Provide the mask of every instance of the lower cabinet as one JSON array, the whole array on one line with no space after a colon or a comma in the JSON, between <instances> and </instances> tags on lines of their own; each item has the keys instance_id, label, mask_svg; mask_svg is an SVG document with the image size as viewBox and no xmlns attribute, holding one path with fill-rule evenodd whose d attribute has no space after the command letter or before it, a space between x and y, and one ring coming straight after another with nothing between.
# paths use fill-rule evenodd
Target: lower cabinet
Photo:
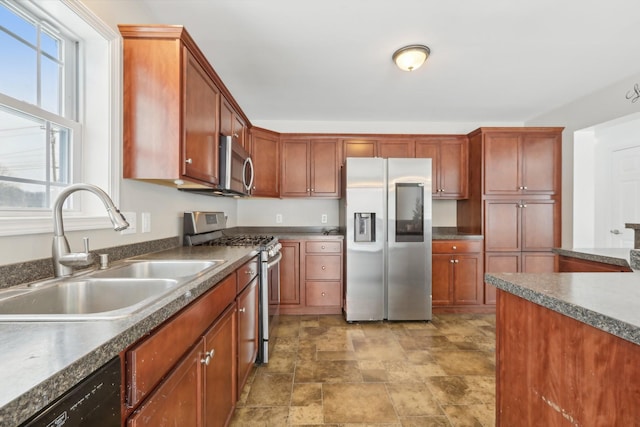
<instances>
[{"instance_id":1,"label":"lower cabinet","mask_svg":"<svg viewBox=\"0 0 640 427\"><path fill-rule=\"evenodd\" d=\"M227 425L233 413L239 392L244 384L256 358L258 347L258 297L257 258L253 258L214 287L122 354L125 361L125 383L123 397L123 423L128 427L157 427L170 426L223 427Z\"/></svg>"},{"instance_id":2,"label":"lower cabinet","mask_svg":"<svg viewBox=\"0 0 640 427\"><path fill-rule=\"evenodd\" d=\"M343 239L334 239L320 240L316 239L300 240L290 240L280 239L283 257L281 263L280 277L281 283L281 297L280 314L340 314L342 310L343 281L342 277L343 265Z\"/></svg>"},{"instance_id":3,"label":"lower cabinet","mask_svg":"<svg viewBox=\"0 0 640 427\"><path fill-rule=\"evenodd\" d=\"M436 240L432 242L433 251L432 260L432 302L434 308L441 308L454 309L458 307L483 306L482 286L483 280L483 270L482 241L454 240Z\"/></svg>"}]
</instances>

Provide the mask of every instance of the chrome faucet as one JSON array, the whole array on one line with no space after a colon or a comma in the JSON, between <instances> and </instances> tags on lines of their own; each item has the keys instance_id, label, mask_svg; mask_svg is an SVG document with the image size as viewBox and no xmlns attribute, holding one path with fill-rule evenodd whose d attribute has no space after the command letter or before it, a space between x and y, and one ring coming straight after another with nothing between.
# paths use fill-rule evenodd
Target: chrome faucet
<instances>
[{"instance_id":1,"label":"chrome faucet","mask_svg":"<svg viewBox=\"0 0 640 427\"><path fill-rule=\"evenodd\" d=\"M125 218L116 207L110 197L101 189L95 185L87 184L74 184L63 189L54 202L53 211L54 232L52 250L54 273L56 277L68 276L73 273L72 267L77 266L86 266L94 263L94 256L89 251L89 245L88 238L84 237L84 252L76 253L70 252L70 246L64 234L62 215L62 207L68 196L77 191L84 190L91 192L100 198L106 209L115 231L125 230L129 225Z\"/></svg>"}]
</instances>

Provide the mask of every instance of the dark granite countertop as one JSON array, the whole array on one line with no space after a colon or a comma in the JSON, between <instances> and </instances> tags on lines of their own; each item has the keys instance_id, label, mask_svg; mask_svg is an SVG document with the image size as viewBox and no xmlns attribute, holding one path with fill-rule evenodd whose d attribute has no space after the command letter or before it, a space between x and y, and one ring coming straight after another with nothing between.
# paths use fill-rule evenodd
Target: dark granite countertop
<instances>
[{"instance_id":1,"label":"dark granite countertop","mask_svg":"<svg viewBox=\"0 0 640 427\"><path fill-rule=\"evenodd\" d=\"M460 233L456 227L432 227L432 240L483 240L483 235Z\"/></svg>"},{"instance_id":2,"label":"dark granite countertop","mask_svg":"<svg viewBox=\"0 0 640 427\"><path fill-rule=\"evenodd\" d=\"M138 259L225 259L226 262L188 281L151 305L128 317L106 321L43 322L0 322L0 416L0 426L13 426L18 425L47 405L94 371L152 330L238 268L258 252L252 248L244 247L178 247L136 257Z\"/></svg>"},{"instance_id":3,"label":"dark granite countertop","mask_svg":"<svg viewBox=\"0 0 640 427\"><path fill-rule=\"evenodd\" d=\"M500 289L604 331L618 337L640 345L640 277L640 273L550 273L544 274L522 273L498 273L485 275L486 282Z\"/></svg>"},{"instance_id":4,"label":"dark granite countertop","mask_svg":"<svg viewBox=\"0 0 640 427\"><path fill-rule=\"evenodd\" d=\"M272 234L282 239L329 239L333 238L344 239L344 230L337 227L237 227L230 230L236 233ZM461 233L454 227L432 227L432 240L483 240L483 235Z\"/></svg>"},{"instance_id":5,"label":"dark granite countertop","mask_svg":"<svg viewBox=\"0 0 640 427\"><path fill-rule=\"evenodd\" d=\"M570 249L560 248L554 248L552 252L563 256L591 261L599 262L607 264L632 268L631 265L630 255L631 249L627 248L574 248Z\"/></svg>"}]
</instances>

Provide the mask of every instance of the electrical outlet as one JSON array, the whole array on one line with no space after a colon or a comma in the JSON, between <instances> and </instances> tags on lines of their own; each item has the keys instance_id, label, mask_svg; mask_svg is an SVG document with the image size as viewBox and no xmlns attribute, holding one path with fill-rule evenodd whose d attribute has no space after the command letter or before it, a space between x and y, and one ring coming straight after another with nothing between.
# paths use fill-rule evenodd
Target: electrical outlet
<instances>
[{"instance_id":1,"label":"electrical outlet","mask_svg":"<svg viewBox=\"0 0 640 427\"><path fill-rule=\"evenodd\" d=\"M151 216L149 212L142 212L141 215L141 232L144 233L149 233L151 230Z\"/></svg>"},{"instance_id":2,"label":"electrical outlet","mask_svg":"<svg viewBox=\"0 0 640 427\"><path fill-rule=\"evenodd\" d=\"M328 218L327 214L322 214L321 217L321 222L322 224L326 224L328 222Z\"/></svg>"},{"instance_id":3,"label":"electrical outlet","mask_svg":"<svg viewBox=\"0 0 640 427\"><path fill-rule=\"evenodd\" d=\"M136 212L121 212L122 214L126 219L129 224L129 227L121 231L120 232L121 235L134 234L137 232L137 221Z\"/></svg>"},{"instance_id":4,"label":"electrical outlet","mask_svg":"<svg viewBox=\"0 0 640 427\"><path fill-rule=\"evenodd\" d=\"M281 222L282 224L283 220L282 214L276 214L276 223L280 224Z\"/></svg>"}]
</instances>

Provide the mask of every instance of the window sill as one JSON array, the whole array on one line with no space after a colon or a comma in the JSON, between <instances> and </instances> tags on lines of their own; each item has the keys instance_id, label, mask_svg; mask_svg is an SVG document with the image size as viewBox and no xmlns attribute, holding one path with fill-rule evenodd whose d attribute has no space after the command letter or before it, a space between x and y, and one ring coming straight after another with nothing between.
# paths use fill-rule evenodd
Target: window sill
<instances>
[{"instance_id":1,"label":"window sill","mask_svg":"<svg viewBox=\"0 0 640 427\"><path fill-rule=\"evenodd\" d=\"M0 237L49 233L53 233L53 221L52 217L12 217L10 218L0 218ZM98 229L107 229L112 228L112 224L107 216L101 217L80 217L66 216L63 220L65 231L74 231Z\"/></svg>"}]
</instances>

